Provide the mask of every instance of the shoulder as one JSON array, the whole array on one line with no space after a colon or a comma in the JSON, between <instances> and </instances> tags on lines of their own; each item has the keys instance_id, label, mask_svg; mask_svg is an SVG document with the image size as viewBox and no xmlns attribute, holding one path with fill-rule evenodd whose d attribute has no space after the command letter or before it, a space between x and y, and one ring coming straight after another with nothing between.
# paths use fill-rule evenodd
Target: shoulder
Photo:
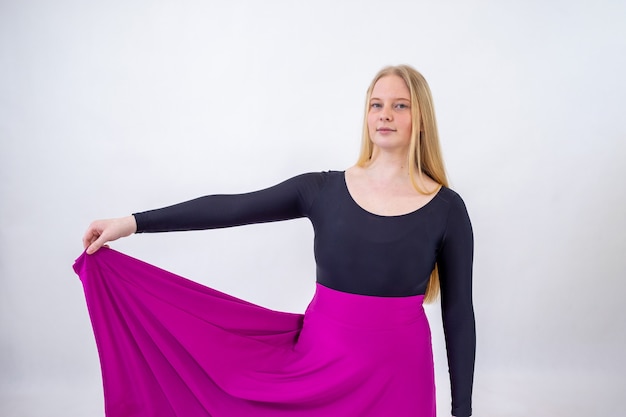
<instances>
[{"instance_id":1,"label":"shoulder","mask_svg":"<svg viewBox=\"0 0 626 417\"><path fill-rule=\"evenodd\" d=\"M328 171L310 172L301 174L294 177L287 181L295 182L303 185L314 186L322 186L326 183L333 180L337 180L339 178L343 178L343 171L334 171L330 170Z\"/></svg>"},{"instance_id":2,"label":"shoulder","mask_svg":"<svg viewBox=\"0 0 626 417\"><path fill-rule=\"evenodd\" d=\"M328 188L330 184L335 183L341 178L343 178L343 172L339 171L321 171L319 172L309 172L298 175L286 181L286 182L291 184L293 190L297 195L305 212L308 212L320 195L324 193Z\"/></svg>"},{"instance_id":3,"label":"shoulder","mask_svg":"<svg viewBox=\"0 0 626 417\"><path fill-rule=\"evenodd\" d=\"M442 186L440 190L438 191L437 198L446 204L451 208L456 207L458 208L461 207L465 210L465 203L460 194L453 190L447 187Z\"/></svg>"},{"instance_id":4,"label":"shoulder","mask_svg":"<svg viewBox=\"0 0 626 417\"><path fill-rule=\"evenodd\" d=\"M440 208L445 215L446 222L450 227L450 224L463 223L470 223L468 211L464 201L460 194L448 187L442 186L436 197L441 204Z\"/></svg>"},{"instance_id":5,"label":"shoulder","mask_svg":"<svg viewBox=\"0 0 626 417\"><path fill-rule=\"evenodd\" d=\"M464 201L460 195L455 191L449 188L442 186L437 196L440 201L445 205L446 221L446 237L459 232L467 233L471 236L472 232L472 227L468 212Z\"/></svg>"},{"instance_id":6,"label":"shoulder","mask_svg":"<svg viewBox=\"0 0 626 417\"><path fill-rule=\"evenodd\" d=\"M438 197L442 199L444 201L449 203L458 202L463 202L463 200L459 194L460 193L458 193L452 189L442 185L440 190L438 191L437 196Z\"/></svg>"}]
</instances>

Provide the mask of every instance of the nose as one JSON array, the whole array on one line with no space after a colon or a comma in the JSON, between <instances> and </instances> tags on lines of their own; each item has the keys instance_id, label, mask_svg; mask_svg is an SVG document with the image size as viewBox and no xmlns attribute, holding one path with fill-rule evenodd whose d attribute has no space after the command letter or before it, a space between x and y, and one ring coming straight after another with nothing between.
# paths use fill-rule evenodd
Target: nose
<instances>
[{"instance_id":1,"label":"nose","mask_svg":"<svg viewBox=\"0 0 626 417\"><path fill-rule=\"evenodd\" d=\"M387 107L386 106L380 111L380 115L379 117L381 121L390 121L392 118L391 113Z\"/></svg>"}]
</instances>

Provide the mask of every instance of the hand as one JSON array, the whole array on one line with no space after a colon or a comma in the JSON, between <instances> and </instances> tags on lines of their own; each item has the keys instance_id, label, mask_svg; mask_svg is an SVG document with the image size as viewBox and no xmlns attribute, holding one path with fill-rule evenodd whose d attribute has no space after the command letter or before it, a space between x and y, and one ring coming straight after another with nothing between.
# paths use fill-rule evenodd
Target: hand
<instances>
[{"instance_id":1,"label":"hand","mask_svg":"<svg viewBox=\"0 0 626 417\"><path fill-rule=\"evenodd\" d=\"M91 223L84 235L82 240L84 248L89 255L94 253L108 242L116 240L122 237L128 236L136 232L137 228L135 217L130 216L112 219L98 220Z\"/></svg>"}]
</instances>

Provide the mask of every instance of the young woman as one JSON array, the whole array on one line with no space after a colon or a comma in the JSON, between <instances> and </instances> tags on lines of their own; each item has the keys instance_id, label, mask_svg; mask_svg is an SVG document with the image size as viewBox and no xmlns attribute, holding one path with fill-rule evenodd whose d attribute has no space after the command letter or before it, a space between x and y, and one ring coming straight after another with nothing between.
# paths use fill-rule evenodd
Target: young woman
<instances>
[{"instance_id":1,"label":"young woman","mask_svg":"<svg viewBox=\"0 0 626 417\"><path fill-rule=\"evenodd\" d=\"M210 195L172 206L117 219L94 221L82 238L86 251L74 265L83 282L102 364L107 416L356 416L433 417L436 413L431 336L421 302L435 300L440 291L452 392L452 414L457 417L470 417L475 348L475 328L472 301L473 236L470 221L461 197L447 187L431 95L424 77L409 66L386 67L375 76L368 90L361 153L356 165L346 170L304 174L267 189L240 195ZM304 315L271 311L192 282L108 249L99 250L105 243L135 233L209 229L289 219L308 216L314 227L317 270L316 292Z\"/></svg>"}]
</instances>

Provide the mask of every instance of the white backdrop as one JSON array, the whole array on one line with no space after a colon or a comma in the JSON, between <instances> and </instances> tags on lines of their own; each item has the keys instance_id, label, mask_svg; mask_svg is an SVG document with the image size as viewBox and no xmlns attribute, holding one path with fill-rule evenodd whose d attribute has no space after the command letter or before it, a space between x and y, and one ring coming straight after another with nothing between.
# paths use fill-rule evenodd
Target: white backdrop
<instances>
[{"instance_id":1,"label":"white backdrop","mask_svg":"<svg viewBox=\"0 0 626 417\"><path fill-rule=\"evenodd\" d=\"M474 408L476 416L584 416L621 414L617 398L626 382L626 322L622 301L625 295L626 128L620 116L626 106L626 3L617 1L384 1L129 1L35 1L0 1L0 416L102 416L99 364L81 287L70 266L82 250L80 238L91 219L124 215L210 193L241 192L265 187L302 172L345 168L356 161L366 86L377 70L388 64L409 63L425 74L433 90L446 162L453 188L464 197L473 221L476 241L475 290L478 342ZM113 248L238 296L276 309L303 311L313 289L312 230L306 220L214 231L135 236L113 244ZM449 390L437 306L429 307L436 351L439 415L449 415Z\"/></svg>"}]
</instances>

